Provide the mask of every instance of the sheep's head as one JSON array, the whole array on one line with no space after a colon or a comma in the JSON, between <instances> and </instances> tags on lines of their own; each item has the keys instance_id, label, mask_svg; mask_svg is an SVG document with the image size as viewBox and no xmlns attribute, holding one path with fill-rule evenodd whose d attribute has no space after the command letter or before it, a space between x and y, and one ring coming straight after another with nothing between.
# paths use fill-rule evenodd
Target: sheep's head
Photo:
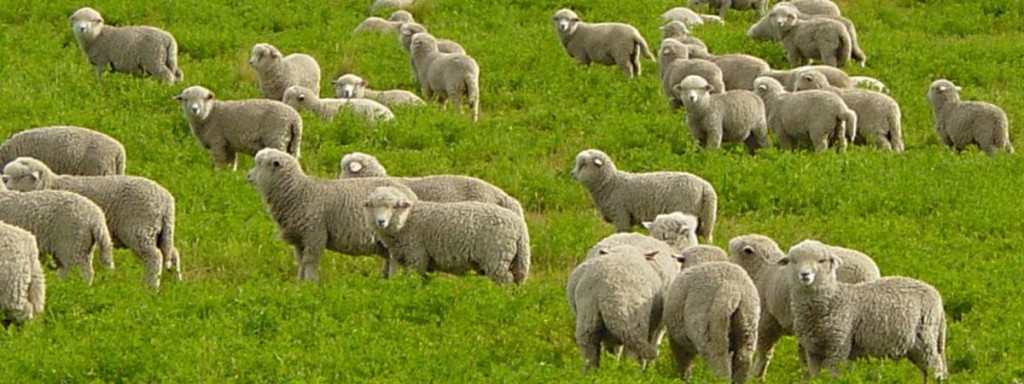
<instances>
[{"instance_id":1,"label":"sheep's head","mask_svg":"<svg viewBox=\"0 0 1024 384\"><path fill-rule=\"evenodd\" d=\"M684 37L690 35L690 31L688 27L683 23L677 20L674 20L663 26L658 28L663 32L663 39L667 39L675 37Z\"/></svg>"},{"instance_id":2,"label":"sheep's head","mask_svg":"<svg viewBox=\"0 0 1024 384\"><path fill-rule=\"evenodd\" d=\"M706 245L697 245L683 250L677 255L673 255L676 261L680 263L681 271L704 263L713 262L724 262L728 261L728 255L722 250L714 246Z\"/></svg>"},{"instance_id":3,"label":"sheep's head","mask_svg":"<svg viewBox=\"0 0 1024 384\"><path fill-rule=\"evenodd\" d=\"M762 76L755 79L754 82L754 93L763 99L769 95L774 95L784 93L785 91L781 83L774 78Z\"/></svg>"},{"instance_id":4,"label":"sheep's head","mask_svg":"<svg viewBox=\"0 0 1024 384\"><path fill-rule=\"evenodd\" d=\"M428 32L426 28L422 25L414 22L408 22L400 25L399 30L399 40L401 45L406 51L410 51L412 38L415 34L420 33Z\"/></svg>"},{"instance_id":5,"label":"sheep's head","mask_svg":"<svg viewBox=\"0 0 1024 384\"><path fill-rule=\"evenodd\" d=\"M414 21L413 15L407 11L403 10L399 10L394 12L389 16L387 20L393 22L409 23Z\"/></svg>"},{"instance_id":6,"label":"sheep's head","mask_svg":"<svg viewBox=\"0 0 1024 384\"><path fill-rule=\"evenodd\" d=\"M96 37L100 32L105 22L99 12L89 7L79 9L69 17L74 35L79 39L85 39L90 40Z\"/></svg>"},{"instance_id":7,"label":"sheep's head","mask_svg":"<svg viewBox=\"0 0 1024 384\"><path fill-rule=\"evenodd\" d=\"M317 95L309 89L304 87L295 85L296 86L291 86L286 89L283 95L282 102L297 110L301 107L308 107L318 99Z\"/></svg>"},{"instance_id":8,"label":"sheep's head","mask_svg":"<svg viewBox=\"0 0 1024 384\"><path fill-rule=\"evenodd\" d=\"M272 62L282 58L282 54L278 49L271 45L266 43L261 43L253 45L249 61L250 66L258 70L264 68Z\"/></svg>"},{"instance_id":9,"label":"sheep's head","mask_svg":"<svg viewBox=\"0 0 1024 384\"><path fill-rule=\"evenodd\" d=\"M814 69L803 69L795 73L794 91L821 89L828 87L830 85L825 75L819 71Z\"/></svg>"},{"instance_id":10,"label":"sheep's head","mask_svg":"<svg viewBox=\"0 0 1024 384\"><path fill-rule=\"evenodd\" d=\"M764 16L756 23L751 26L746 33L748 37L750 37L756 40L776 40L780 38L777 29L774 25L770 14Z\"/></svg>"},{"instance_id":11,"label":"sheep's head","mask_svg":"<svg viewBox=\"0 0 1024 384\"><path fill-rule=\"evenodd\" d=\"M769 15L775 26L781 31L785 31L787 30L797 23L800 13L795 7L787 6L781 6L783 7L776 6L770 11Z\"/></svg>"},{"instance_id":12,"label":"sheep's head","mask_svg":"<svg viewBox=\"0 0 1024 384\"><path fill-rule=\"evenodd\" d=\"M353 152L343 156L340 162L340 169L339 178L377 177L387 177L385 169L374 156L359 152Z\"/></svg>"},{"instance_id":13,"label":"sheep's head","mask_svg":"<svg viewBox=\"0 0 1024 384\"><path fill-rule=\"evenodd\" d=\"M332 84L335 89L335 96L341 98L363 98L365 90L368 84L365 80L358 76L353 74L345 74L332 81Z\"/></svg>"},{"instance_id":14,"label":"sheep's head","mask_svg":"<svg viewBox=\"0 0 1024 384\"><path fill-rule=\"evenodd\" d=\"M413 34L410 45L410 49L413 54L429 53L438 51L436 38L427 32Z\"/></svg>"},{"instance_id":15,"label":"sheep's head","mask_svg":"<svg viewBox=\"0 0 1024 384\"><path fill-rule=\"evenodd\" d=\"M650 236L656 239L664 241L677 250L681 250L698 244L696 232L698 225L698 220L695 216L676 211L666 214L660 214L655 217L654 221L641 223L650 231Z\"/></svg>"},{"instance_id":16,"label":"sheep's head","mask_svg":"<svg viewBox=\"0 0 1024 384\"><path fill-rule=\"evenodd\" d=\"M696 75L689 75L683 79L680 83L673 86L673 89L683 101L686 105L705 104L709 101L710 94L714 91L714 87L703 78Z\"/></svg>"},{"instance_id":17,"label":"sheep's head","mask_svg":"<svg viewBox=\"0 0 1024 384\"><path fill-rule=\"evenodd\" d=\"M207 89L201 86L192 86L183 90L181 94L173 97L179 102L182 111L187 119L192 119L203 120L207 118L211 110L212 103L214 99L214 94Z\"/></svg>"},{"instance_id":18,"label":"sheep's head","mask_svg":"<svg viewBox=\"0 0 1024 384\"><path fill-rule=\"evenodd\" d=\"M927 96L929 101L933 103L951 101L957 101L960 99L959 94L961 87L957 86L951 81L944 79L939 79L932 82Z\"/></svg>"},{"instance_id":19,"label":"sheep's head","mask_svg":"<svg viewBox=\"0 0 1024 384\"><path fill-rule=\"evenodd\" d=\"M778 261L779 266L784 267L795 285L800 286L809 286L826 284L835 282L837 270L841 263L840 259L833 255L828 246L813 240L806 240L792 247L786 257Z\"/></svg>"},{"instance_id":20,"label":"sheep's head","mask_svg":"<svg viewBox=\"0 0 1024 384\"><path fill-rule=\"evenodd\" d=\"M582 184L587 185L598 182L611 172L616 170L615 166L606 153L595 149L589 149L580 152L577 156L574 168L571 172L571 176L576 180Z\"/></svg>"},{"instance_id":21,"label":"sheep's head","mask_svg":"<svg viewBox=\"0 0 1024 384\"><path fill-rule=\"evenodd\" d=\"M684 60L689 59L689 53L690 49L680 41L672 39L663 39L658 52L658 59L659 65L664 65L671 61L679 59Z\"/></svg>"},{"instance_id":22,"label":"sheep's head","mask_svg":"<svg viewBox=\"0 0 1024 384\"><path fill-rule=\"evenodd\" d=\"M574 34L581 20L575 12L571 10L563 8L555 13L552 19L555 25L556 30L560 34L570 35Z\"/></svg>"},{"instance_id":23,"label":"sheep's head","mask_svg":"<svg viewBox=\"0 0 1024 384\"><path fill-rule=\"evenodd\" d=\"M741 266L749 272L755 272L763 266L774 264L785 255L775 241L768 237L756 234L751 234L732 238L728 244L728 249L731 256L730 258L732 262Z\"/></svg>"},{"instance_id":24,"label":"sheep's head","mask_svg":"<svg viewBox=\"0 0 1024 384\"><path fill-rule=\"evenodd\" d=\"M53 173L47 165L37 159L29 157L18 157L4 166L3 170L5 186L11 190L25 192L46 189L46 181Z\"/></svg>"},{"instance_id":25,"label":"sheep's head","mask_svg":"<svg viewBox=\"0 0 1024 384\"><path fill-rule=\"evenodd\" d=\"M264 148L257 152L254 158L254 167L248 172L247 177L249 183L261 189L275 182L283 175L291 173L302 175L303 173L296 158L285 152L272 148Z\"/></svg>"},{"instance_id":26,"label":"sheep's head","mask_svg":"<svg viewBox=\"0 0 1024 384\"><path fill-rule=\"evenodd\" d=\"M373 227L377 230L388 230L397 231L401 230L405 223L409 214L416 202L416 197L409 194L397 188L384 186L386 187L378 187L374 192L369 195L364 203L366 218Z\"/></svg>"}]
</instances>

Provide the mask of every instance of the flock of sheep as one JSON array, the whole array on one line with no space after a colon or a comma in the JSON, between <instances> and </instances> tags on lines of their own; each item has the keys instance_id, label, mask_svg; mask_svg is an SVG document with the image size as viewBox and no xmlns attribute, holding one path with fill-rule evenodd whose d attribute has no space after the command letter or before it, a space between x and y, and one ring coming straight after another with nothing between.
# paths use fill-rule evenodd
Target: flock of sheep
<instances>
[{"instance_id":1,"label":"flock of sheep","mask_svg":"<svg viewBox=\"0 0 1024 384\"><path fill-rule=\"evenodd\" d=\"M771 238L751 234L729 240L728 252L710 245L715 224L719 199L713 185L696 175L679 172L632 173L618 170L609 155L593 148L578 153L571 176L585 188L604 219L618 232L596 243L568 277L567 296L576 320L575 339L587 367L599 367L602 351L634 357L643 367L658 356L658 345L666 333L683 379L688 381L694 357L700 354L718 376L740 382L765 375L775 342L784 335L797 336L800 358L811 376L861 356L908 358L927 376L945 379L945 321L940 294L926 283L902 277L883 277L870 256L807 239L784 252ZM424 105L424 100L408 90L372 91L361 77L349 73L331 81L337 98L319 98L320 66L307 54L284 55L271 44L255 44L249 63L259 73L261 99L222 101L201 85L187 87L176 98L194 135L216 165L237 167L237 152L256 157L247 179L257 188L284 241L293 247L299 280L316 280L324 248L350 255L381 255L385 277L404 266L425 276L432 271L459 274L474 271L498 283L525 283L531 262L529 234L520 202L489 182L465 176L390 177L375 157L358 152L343 156L338 179L326 180L305 174L299 162L304 108L328 120L345 107L373 122L395 118L388 105ZM808 144L817 151L864 142L895 152L903 151L899 105L884 93L855 87L860 84L884 88L876 79L848 76L840 68L848 61L866 62L852 23L829 0L793 0L768 8L765 0L709 1L719 16L701 15L682 7L668 11L657 58L662 86L674 109L685 108L690 133L702 147L717 148L724 142L742 142L751 154L769 145L770 130L785 150ZM125 147L107 135L80 127L43 127L19 132L0 145L0 303L5 323L26 321L45 308L45 284L39 257L52 254L62 278L76 265L91 283L93 246L99 247L101 265L113 269L112 247L128 247L145 263L145 284L157 288L164 269L181 278L180 256L174 246L174 197L155 181L125 174ZM410 58L412 73L425 99L469 103L475 122L479 111L479 66L458 43L433 37L404 10L386 19L369 17L355 31L394 31ZM172 84L184 78L177 64L177 44L169 33L152 27L107 27L97 11L84 7L70 16L73 32L98 77L106 70L156 77ZM641 74L641 60L656 58L636 28L620 23L585 23L570 9L554 13L555 30L567 54L582 64L617 65L630 77ZM958 87L946 80L935 80L928 93L941 142L958 150L974 143L989 153L1012 151L1005 112L990 104L959 101ZM723 22L728 9L755 10L765 15L747 34L781 42L793 69L773 70L761 59L743 54L715 55L688 28L708 22ZM650 236L629 232L638 224L650 229ZM826 65L802 67L815 59Z\"/></svg>"}]
</instances>

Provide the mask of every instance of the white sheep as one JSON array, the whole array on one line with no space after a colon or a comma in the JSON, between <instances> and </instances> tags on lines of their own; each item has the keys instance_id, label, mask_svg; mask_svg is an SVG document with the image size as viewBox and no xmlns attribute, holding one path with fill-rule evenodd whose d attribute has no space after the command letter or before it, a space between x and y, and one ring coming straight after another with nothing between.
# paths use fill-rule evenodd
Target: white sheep
<instances>
[{"instance_id":1,"label":"white sheep","mask_svg":"<svg viewBox=\"0 0 1024 384\"><path fill-rule=\"evenodd\" d=\"M414 22L408 22L400 25L399 30L399 42L401 46L407 53L411 53L412 36L416 34L429 32L424 25ZM445 53L458 53L465 54L466 50L459 44L451 40L445 39L437 39L438 51Z\"/></svg>"},{"instance_id":2,"label":"white sheep","mask_svg":"<svg viewBox=\"0 0 1024 384\"><path fill-rule=\"evenodd\" d=\"M918 280L902 277L888 277L858 284L849 284L837 280L837 270L842 262L824 244L809 240L793 246L786 257L779 261L792 287L790 293L793 316L793 328L807 362L809 377L817 376L821 367L830 370L833 376L838 376L838 365L852 359L869 357L894 359L907 358L922 372L926 384L930 372L940 382L948 376L945 359L946 323L941 296L935 288Z\"/></svg>"},{"instance_id":3,"label":"white sheep","mask_svg":"<svg viewBox=\"0 0 1024 384\"><path fill-rule=\"evenodd\" d=\"M786 2L780 2L773 7L771 13L775 13L776 9L785 8L790 12L796 13L800 19L808 20L819 19L827 19L835 21L843 25L850 38L851 49L850 58L859 63L863 67L865 66L867 57L861 49L859 45L857 32L854 23L850 20L838 15L838 9L836 9L836 14L816 14L804 11L800 8L804 2L799 6L794 6L794 3ZM757 40L764 40L781 41L781 33L776 19L771 14L762 18L748 29L747 35ZM826 0L822 4L828 4L835 6Z\"/></svg>"},{"instance_id":4,"label":"white sheep","mask_svg":"<svg viewBox=\"0 0 1024 384\"><path fill-rule=\"evenodd\" d=\"M683 106L681 97L673 88L686 77L692 75L697 75L707 80L713 87L712 93L723 93L726 89L721 68L714 63L705 59L690 58L687 46L675 40L662 40L658 53L659 73L663 94L670 99L670 108L675 111Z\"/></svg>"},{"instance_id":5,"label":"white sheep","mask_svg":"<svg viewBox=\"0 0 1024 384\"><path fill-rule=\"evenodd\" d=\"M675 91L682 99L687 112L687 124L691 134L701 147L713 150L719 148L723 142L741 142L745 144L749 153L754 154L757 150L768 146L767 126L764 102L754 93L747 90L737 89L718 94L712 94L714 87L701 77L690 75L674 87Z\"/></svg>"},{"instance_id":6,"label":"white sheep","mask_svg":"<svg viewBox=\"0 0 1024 384\"><path fill-rule=\"evenodd\" d=\"M760 77L755 80L755 93L764 101L768 125L778 136L781 148L785 150L794 150L798 143L809 142L817 153L823 151L833 142L837 142L836 146L839 151L845 150L848 142L848 137L856 137L858 122L856 113L847 107L844 101L836 94L821 90L812 90L795 93L787 93L778 81L769 77Z\"/></svg>"},{"instance_id":7,"label":"white sheep","mask_svg":"<svg viewBox=\"0 0 1024 384\"><path fill-rule=\"evenodd\" d=\"M696 232L699 225L699 221L696 216L690 215L678 211L665 214L658 214L653 221L646 221L641 223L650 233L650 237L665 242L675 250L680 251L688 247L693 246L698 244L698 238Z\"/></svg>"},{"instance_id":8,"label":"white sheep","mask_svg":"<svg viewBox=\"0 0 1024 384\"><path fill-rule=\"evenodd\" d=\"M620 23L587 23L582 21L576 13L571 10L563 8L555 13L552 18L561 44L567 54L581 64L589 67L591 63L606 65L617 65L629 77L639 76L641 72L640 56L653 60L654 56L650 51L646 42L637 29L631 25Z\"/></svg>"},{"instance_id":9,"label":"white sheep","mask_svg":"<svg viewBox=\"0 0 1024 384\"><path fill-rule=\"evenodd\" d=\"M851 59L852 51L852 41L849 31L843 23L832 19L819 17L807 18L801 18L799 11L792 7L774 7L769 16L778 29L781 42L786 52L789 63L792 68L808 64L810 59L820 60L826 65L842 68Z\"/></svg>"},{"instance_id":10,"label":"white sheep","mask_svg":"<svg viewBox=\"0 0 1024 384\"><path fill-rule=\"evenodd\" d=\"M212 92L202 86L191 86L174 98L178 101L193 134L204 148L211 154L215 167L231 164L233 170L237 170L237 152L253 155L262 148L268 147L282 150L299 157L302 131L302 119L296 110L281 102L274 100L255 99L235 101L218 101Z\"/></svg>"},{"instance_id":11,"label":"white sheep","mask_svg":"<svg viewBox=\"0 0 1024 384\"><path fill-rule=\"evenodd\" d=\"M818 89L829 91L839 95L850 109L857 114L857 133L856 138L851 138L848 130L847 137L851 142L859 144L873 143L876 148L883 149L897 153L904 152L904 144L902 139L901 118L901 111L897 102L892 98L882 93L861 89L831 87L824 74L812 69L808 69L797 72L794 91Z\"/></svg>"},{"instance_id":12,"label":"white sheep","mask_svg":"<svg viewBox=\"0 0 1024 384\"><path fill-rule=\"evenodd\" d=\"M697 47L703 51L707 51L707 45L700 39L691 35L688 27L684 23L677 21L672 21L663 26L659 27L663 35L662 40L668 39L677 40L685 45Z\"/></svg>"},{"instance_id":13,"label":"white sheep","mask_svg":"<svg viewBox=\"0 0 1024 384\"><path fill-rule=\"evenodd\" d=\"M365 216L374 228L374 234L387 247L390 259L415 270L425 277L428 271L438 271L461 275L469 271L475 271L499 284L522 284L528 279L530 264L530 246L528 229L524 219L511 211L491 204L472 201L441 203L418 200L414 193L405 188L379 187L367 197Z\"/></svg>"},{"instance_id":14,"label":"white sheep","mask_svg":"<svg viewBox=\"0 0 1024 384\"><path fill-rule=\"evenodd\" d=\"M699 14L685 7L676 7L668 10L660 15L661 19L666 22L679 21L689 26L702 25L706 23L712 23L725 24L725 21L721 17L714 15Z\"/></svg>"},{"instance_id":15,"label":"white sheep","mask_svg":"<svg viewBox=\"0 0 1024 384\"><path fill-rule=\"evenodd\" d=\"M678 211L696 216L700 222L696 232L708 243L712 243L712 234L716 220L717 204L717 195L712 185L705 180L693 174L682 172L665 172L631 173L618 170L608 155L596 149L589 149L580 152L576 157L574 168L571 173L572 177L587 189L594 204L600 211L605 221L613 224L617 232L625 232L644 221L654 220L658 214L664 214Z\"/></svg>"},{"instance_id":16,"label":"white sheep","mask_svg":"<svg viewBox=\"0 0 1024 384\"><path fill-rule=\"evenodd\" d=\"M368 99L322 99L310 89L296 85L288 88L284 93L283 102L297 110L306 109L310 110L323 119L332 120L341 108L348 108L371 124L381 121L389 121L394 119L394 114L389 108L375 101Z\"/></svg>"},{"instance_id":17,"label":"white sheep","mask_svg":"<svg viewBox=\"0 0 1024 384\"><path fill-rule=\"evenodd\" d=\"M724 20L728 9L732 9L741 11L752 10L756 11L760 15L765 14L768 0L689 0L689 7L694 9L706 5L713 10L718 10L718 16Z\"/></svg>"},{"instance_id":18,"label":"white sheep","mask_svg":"<svg viewBox=\"0 0 1024 384\"><path fill-rule=\"evenodd\" d=\"M345 74L332 81L332 85L335 90L335 97L349 99L367 99L375 101L386 106L411 105L424 105L425 103L420 97L411 92L399 89L380 91L368 88L368 82L355 74Z\"/></svg>"},{"instance_id":19,"label":"white sheep","mask_svg":"<svg viewBox=\"0 0 1024 384\"><path fill-rule=\"evenodd\" d=\"M295 53L285 56L275 47L266 43L258 43L253 46L248 64L257 72L259 79L259 86L263 97L274 100L282 100L284 91L290 86L299 85L311 89L314 93L319 94L319 84L321 76L321 70L316 60L307 54Z\"/></svg>"},{"instance_id":20,"label":"white sheep","mask_svg":"<svg viewBox=\"0 0 1024 384\"><path fill-rule=\"evenodd\" d=\"M420 82L423 95L427 99L436 99L444 105L445 101L450 99L455 106L459 107L463 100L470 105L472 112L472 121L477 122L479 117L480 87L479 83L480 69L476 61L468 55L455 53L443 53L438 50L437 41L430 33L417 33L413 37L411 49L413 64Z\"/></svg>"},{"instance_id":21,"label":"white sheep","mask_svg":"<svg viewBox=\"0 0 1024 384\"><path fill-rule=\"evenodd\" d=\"M403 10L399 10L394 12L386 19L374 16L369 17L365 19L353 30L353 33L366 31L383 32L397 32L402 23L414 22L414 19L411 13Z\"/></svg>"},{"instance_id":22,"label":"white sheep","mask_svg":"<svg viewBox=\"0 0 1024 384\"><path fill-rule=\"evenodd\" d=\"M7 163L18 157L27 156L41 160L57 173L80 175L115 175L124 174L126 159L125 150L122 144L106 134L85 128L70 126L55 126L29 129L16 133L0 145L0 170Z\"/></svg>"},{"instance_id":23,"label":"white sheep","mask_svg":"<svg viewBox=\"0 0 1024 384\"><path fill-rule=\"evenodd\" d=\"M172 84L183 79L183 74L177 63L177 55L178 47L175 39L170 33L154 27L142 26L117 27L105 25L103 17L94 9L86 7L79 9L70 16L71 25L78 44L95 70L98 79L105 70L109 69L113 72L121 72L139 76L153 76Z\"/></svg>"},{"instance_id":24,"label":"white sheep","mask_svg":"<svg viewBox=\"0 0 1024 384\"><path fill-rule=\"evenodd\" d=\"M21 228L0 221L0 322L6 327L11 324L19 324L32 319L36 315L42 312L45 306L45 277L39 260L35 237L29 232Z\"/></svg>"},{"instance_id":25,"label":"white sheep","mask_svg":"<svg viewBox=\"0 0 1024 384\"><path fill-rule=\"evenodd\" d=\"M1008 120L1006 113L999 107L990 103L975 101L961 101L959 93L961 88L945 78L932 82L927 97L932 105L933 117L936 131L942 143L958 151L963 150L967 145L976 144L989 155L995 155L1000 149L1013 154L1014 149L1009 137Z\"/></svg>"},{"instance_id":26,"label":"white sheep","mask_svg":"<svg viewBox=\"0 0 1024 384\"><path fill-rule=\"evenodd\" d=\"M770 67L767 62L760 58L754 56L743 54L728 54L724 55L708 55L705 59L713 63L721 69L723 84L726 90L753 90L753 81L758 77L769 71Z\"/></svg>"}]
</instances>

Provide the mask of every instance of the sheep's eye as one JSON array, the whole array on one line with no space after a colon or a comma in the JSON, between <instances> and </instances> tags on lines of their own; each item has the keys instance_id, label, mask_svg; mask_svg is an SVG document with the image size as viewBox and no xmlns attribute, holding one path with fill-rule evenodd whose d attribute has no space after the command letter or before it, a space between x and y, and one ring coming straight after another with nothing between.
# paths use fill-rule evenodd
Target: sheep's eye
<instances>
[{"instance_id":1,"label":"sheep's eye","mask_svg":"<svg viewBox=\"0 0 1024 384\"><path fill-rule=\"evenodd\" d=\"M819 264L823 264L829 261L827 260L829 259L821 259L817 262L819 262Z\"/></svg>"}]
</instances>

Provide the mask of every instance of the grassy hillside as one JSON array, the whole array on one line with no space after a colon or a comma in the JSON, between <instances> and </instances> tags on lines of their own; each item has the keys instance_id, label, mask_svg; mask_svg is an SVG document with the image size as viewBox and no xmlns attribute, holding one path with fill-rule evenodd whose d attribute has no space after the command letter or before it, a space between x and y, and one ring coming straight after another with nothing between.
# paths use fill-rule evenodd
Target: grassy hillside
<instances>
[{"instance_id":1,"label":"grassy hillside","mask_svg":"<svg viewBox=\"0 0 1024 384\"><path fill-rule=\"evenodd\" d=\"M611 362L586 377L572 336L574 320L565 301L564 282L590 245L613 231L594 210L585 191L568 176L575 154L585 148L599 148L610 154L622 170L678 170L696 173L716 185L720 204L715 240L722 247L734 236L755 232L773 236L785 248L807 237L859 249L874 256L884 274L912 276L933 284L943 295L949 320L948 361L954 382L1011 382L1023 381L1024 327L1020 277L1024 271L1023 161L1020 155L988 157L974 149L958 155L938 144L925 94L931 81L945 76L964 87L963 97L1001 104L1011 118L1011 138L1023 149L1017 122L1024 122L1022 51L1024 4L1018 0L950 1L875 0L839 1L845 15L856 22L869 65L846 70L882 79L902 106L907 153L895 156L859 146L844 154L782 153L771 148L752 158L736 147L713 153L698 150L683 126L683 114L671 114L659 90L656 64L646 60L642 77L629 81L614 67L577 67L559 46L549 17L562 6L573 6L585 20L630 22L657 47L660 12L678 4L673 1L432 0L414 13L435 35L460 42L481 65L482 115L479 124L450 108L396 109L397 121L374 128L349 115L327 123L305 113L302 166L311 174L333 178L342 154L356 150L377 155L393 175L460 173L487 179L520 199L529 214L534 266L530 280L522 287L499 287L480 277L436 276L426 285L415 274L381 280L378 259L327 253L322 262L320 284L297 284L293 257L245 176L253 159L241 156L238 172L213 170L208 153L193 139L173 97L188 85L202 84L223 100L256 97L260 94L246 62L251 45L268 41L287 53L301 51L317 57L324 72L322 88L329 89L328 79L353 70L377 87L415 90L407 59L392 35L350 34L368 12L370 1L96 1L91 3L111 25L151 24L175 34L186 81L170 87L155 80L108 74L98 83L73 37L66 19L82 2L6 2L0 10L0 138L30 127L65 124L89 127L111 134L128 148L128 173L157 180L177 198L177 246L182 253L185 281L166 281L158 294L143 288L141 263L126 249L116 252L117 270L99 274L90 288L77 278L61 281L48 271L48 309L32 323L0 334L0 382L621 382L675 382L678 376L666 345L653 368L641 373L632 361ZM781 48L744 37L755 14L730 12L727 25L700 27L695 32L717 53L746 52L786 68ZM911 382L920 378L910 363L859 362L837 382ZM792 337L779 344L767 382L790 383L802 375ZM708 369L698 363L696 381L710 381Z\"/></svg>"}]
</instances>

